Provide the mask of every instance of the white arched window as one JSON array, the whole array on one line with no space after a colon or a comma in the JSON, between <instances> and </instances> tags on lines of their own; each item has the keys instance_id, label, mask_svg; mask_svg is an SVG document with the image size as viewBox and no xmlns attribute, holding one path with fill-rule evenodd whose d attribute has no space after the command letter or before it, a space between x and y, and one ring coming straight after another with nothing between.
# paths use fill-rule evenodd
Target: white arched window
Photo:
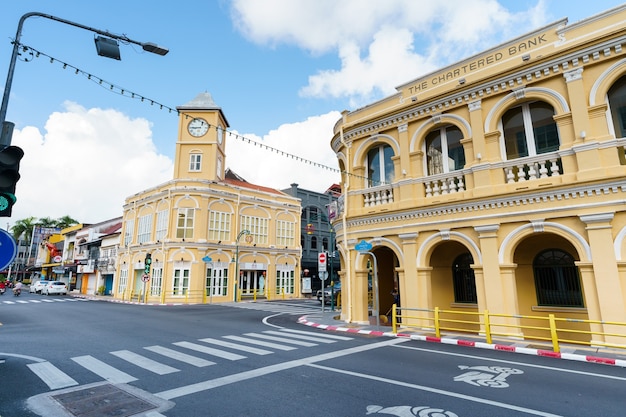
<instances>
[{"instance_id":1,"label":"white arched window","mask_svg":"<svg viewBox=\"0 0 626 417\"><path fill-rule=\"evenodd\" d=\"M508 110L502 117L502 128L504 136L504 142L506 153L506 159L509 160L551 152L558 150L560 143L557 126L554 120L554 111L553 107L546 103L537 101L538 102L527 102Z\"/></svg>"},{"instance_id":2,"label":"white arched window","mask_svg":"<svg viewBox=\"0 0 626 417\"><path fill-rule=\"evenodd\" d=\"M608 94L608 98L610 110L610 114L615 135L616 138L626 138L626 76L622 76L609 90Z\"/></svg>"},{"instance_id":3,"label":"white arched window","mask_svg":"<svg viewBox=\"0 0 626 417\"><path fill-rule=\"evenodd\" d=\"M389 145L382 144L369 149L367 156L367 179L369 188L390 183L394 180L394 167L392 159L394 155L393 150Z\"/></svg>"},{"instance_id":4,"label":"white arched window","mask_svg":"<svg viewBox=\"0 0 626 417\"><path fill-rule=\"evenodd\" d=\"M426 153L427 169L428 175L440 174L462 169L465 165L465 159L464 150L461 141L463 138L462 132L455 126L445 126L432 131L426 136Z\"/></svg>"}]
</instances>

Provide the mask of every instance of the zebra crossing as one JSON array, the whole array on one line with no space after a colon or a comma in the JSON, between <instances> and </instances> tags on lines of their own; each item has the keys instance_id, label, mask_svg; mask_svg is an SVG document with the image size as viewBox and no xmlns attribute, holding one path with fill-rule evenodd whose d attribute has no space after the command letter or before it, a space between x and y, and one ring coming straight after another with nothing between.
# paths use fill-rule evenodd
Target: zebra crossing
<instances>
[{"instance_id":1,"label":"zebra crossing","mask_svg":"<svg viewBox=\"0 0 626 417\"><path fill-rule=\"evenodd\" d=\"M321 308L319 303L313 302L308 303L298 302L291 303L287 302L269 301L257 301L255 302L235 302L221 303L220 305L244 309L263 311L267 312L282 313L290 315L296 315L309 314L315 312L319 312Z\"/></svg>"},{"instance_id":2,"label":"zebra crossing","mask_svg":"<svg viewBox=\"0 0 626 417\"><path fill-rule=\"evenodd\" d=\"M278 351L287 351L352 340L352 337L330 334L321 334L308 331L282 328L282 329L223 336L202 338L197 340L175 342L168 346L155 345L142 347L143 351L120 350L112 351L99 357L84 355L70 358L74 363L111 383L128 383L140 379L132 374L137 367L159 376L163 376L180 372L187 366L201 368L216 365L223 361L233 361L244 360L252 356L270 355ZM48 361L27 364L27 367L52 390L79 385L79 382L70 375ZM130 369L119 369L119 361L115 361L116 367L107 362L114 359L121 359L123 364L128 364ZM160 362L165 359L169 364Z\"/></svg>"},{"instance_id":3,"label":"zebra crossing","mask_svg":"<svg viewBox=\"0 0 626 417\"><path fill-rule=\"evenodd\" d=\"M13 305L35 304L56 303L65 303L90 301L89 299L77 298L70 297L66 298L52 298L30 299L21 299L16 297L11 299L4 299L0 300L0 306L4 305L8 306Z\"/></svg>"}]
</instances>

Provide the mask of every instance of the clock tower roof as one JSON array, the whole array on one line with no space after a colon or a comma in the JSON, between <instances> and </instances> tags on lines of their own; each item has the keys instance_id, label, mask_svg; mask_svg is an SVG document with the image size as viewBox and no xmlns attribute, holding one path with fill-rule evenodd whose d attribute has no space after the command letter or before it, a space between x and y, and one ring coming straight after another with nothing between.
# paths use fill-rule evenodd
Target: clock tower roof
<instances>
[{"instance_id":1,"label":"clock tower roof","mask_svg":"<svg viewBox=\"0 0 626 417\"><path fill-rule=\"evenodd\" d=\"M216 110L220 112L223 118L226 123L226 127L230 127L223 113L221 108L215 103L210 93L206 92L198 94L194 99L183 105L177 106L177 110L181 111L198 110Z\"/></svg>"}]
</instances>

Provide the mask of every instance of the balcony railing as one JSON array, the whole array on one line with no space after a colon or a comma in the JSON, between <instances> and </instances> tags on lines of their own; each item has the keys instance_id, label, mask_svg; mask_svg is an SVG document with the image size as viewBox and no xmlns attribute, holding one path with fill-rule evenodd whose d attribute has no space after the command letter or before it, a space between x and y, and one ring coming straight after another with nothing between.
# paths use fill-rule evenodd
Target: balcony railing
<instances>
[{"instance_id":1,"label":"balcony railing","mask_svg":"<svg viewBox=\"0 0 626 417\"><path fill-rule=\"evenodd\" d=\"M505 177L507 183L518 183L535 180L542 178L553 177L561 175L561 160L557 153L548 153L535 156L512 160L504 162L503 167Z\"/></svg>"},{"instance_id":2,"label":"balcony railing","mask_svg":"<svg viewBox=\"0 0 626 417\"><path fill-rule=\"evenodd\" d=\"M456 193L465 191L465 174L461 171L454 171L454 172L443 174L438 174L426 177L420 180L418 180L424 184L425 197L431 197Z\"/></svg>"},{"instance_id":3,"label":"balcony railing","mask_svg":"<svg viewBox=\"0 0 626 417\"><path fill-rule=\"evenodd\" d=\"M393 203L394 199L393 189L391 185L383 185L375 187L366 189L362 191L364 207L369 207Z\"/></svg>"}]
</instances>

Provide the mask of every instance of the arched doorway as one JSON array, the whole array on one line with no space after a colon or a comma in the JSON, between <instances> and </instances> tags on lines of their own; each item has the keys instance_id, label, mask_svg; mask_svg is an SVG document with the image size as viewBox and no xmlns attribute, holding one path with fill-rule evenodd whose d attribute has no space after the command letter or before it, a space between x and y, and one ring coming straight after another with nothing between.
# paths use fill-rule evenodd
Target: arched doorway
<instances>
[{"instance_id":1,"label":"arched doorway","mask_svg":"<svg viewBox=\"0 0 626 417\"><path fill-rule=\"evenodd\" d=\"M395 288L399 291L401 296L401 291L397 269L399 265L399 261L397 255L389 248L385 247L373 248L373 252L377 259L378 271L378 297L380 305L380 309L379 314L382 316L388 313L394 303L394 296L392 293ZM372 285L372 274L368 273L368 283ZM372 297L370 297L370 303L375 294L372 293Z\"/></svg>"}]
</instances>

